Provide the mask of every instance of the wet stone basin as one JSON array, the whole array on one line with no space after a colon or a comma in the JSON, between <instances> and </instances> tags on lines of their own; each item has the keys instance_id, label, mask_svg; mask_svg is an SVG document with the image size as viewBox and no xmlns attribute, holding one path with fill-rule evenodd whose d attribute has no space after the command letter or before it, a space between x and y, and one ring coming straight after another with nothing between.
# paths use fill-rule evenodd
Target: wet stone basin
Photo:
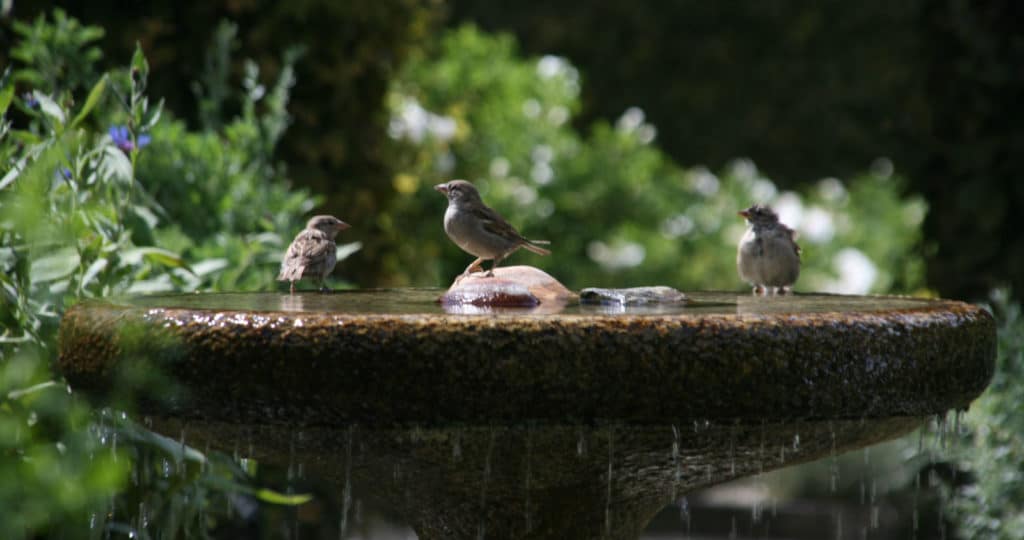
<instances>
[{"instance_id":1,"label":"wet stone basin","mask_svg":"<svg viewBox=\"0 0 1024 540\"><path fill-rule=\"evenodd\" d=\"M80 303L67 312L61 324L59 368L74 387L100 397L109 390L120 368L131 366L166 374L168 394L139 405L145 413L188 419L289 426L503 424L615 421L641 425L670 424L682 419L770 421L918 417L966 407L987 385L994 367L996 336L993 318L981 308L960 302L906 298L805 295L766 298L734 293L687 292L688 304L640 306L578 305L498 309L470 306L442 307L437 289L406 289L284 295L276 293L164 295Z\"/></svg>"}]
</instances>

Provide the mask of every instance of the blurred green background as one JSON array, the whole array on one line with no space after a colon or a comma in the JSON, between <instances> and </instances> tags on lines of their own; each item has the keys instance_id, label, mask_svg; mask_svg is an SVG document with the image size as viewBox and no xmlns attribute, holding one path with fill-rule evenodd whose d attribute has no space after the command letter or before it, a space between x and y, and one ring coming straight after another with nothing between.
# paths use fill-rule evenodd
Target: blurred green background
<instances>
[{"instance_id":1,"label":"blurred green background","mask_svg":"<svg viewBox=\"0 0 1024 540\"><path fill-rule=\"evenodd\" d=\"M334 287L445 286L470 260L445 237L440 224L446 202L429 186L449 178L465 178L479 185L487 201L529 237L551 239L554 256L514 255L508 264L536 264L572 287L666 284L685 289L743 289L734 267L735 245L745 226L734 213L754 202L770 202L800 234L805 263L797 291L925 294L992 302L1001 323L1000 380L969 417L971 442L986 450L948 458L952 466L974 471L978 480L946 515L965 530L1013 538L1024 526L1011 512L1024 500L1020 466L998 456L1021 455L1020 429L988 429L1021 422L1007 407L1023 360L1017 300L1024 289L1024 242L1014 221L1024 201L1022 115L1024 43L1016 26L1024 8L1010 0L979 4L963 0L810 4L673 2L366 1L54 2L0 2L0 113L0 284L3 290L0 383L0 505L0 520L15 536L76 535L90 514L131 529L138 497L157 498L169 531L210 530L206 507L229 508L219 499L241 492L267 505L300 503L258 488L262 473L218 456L187 452L119 415L134 399L128 389L108 411L81 401L49 369L60 314L80 298L165 291L280 290L274 279L283 249L313 211L332 212L355 226L339 238L344 259L333 276ZM193 472L178 484L154 474L148 488L124 489L147 455ZM83 458L109 446L110 433L130 442L96 460ZM124 388L141 392L159 383L135 381Z\"/></svg>"}]
</instances>

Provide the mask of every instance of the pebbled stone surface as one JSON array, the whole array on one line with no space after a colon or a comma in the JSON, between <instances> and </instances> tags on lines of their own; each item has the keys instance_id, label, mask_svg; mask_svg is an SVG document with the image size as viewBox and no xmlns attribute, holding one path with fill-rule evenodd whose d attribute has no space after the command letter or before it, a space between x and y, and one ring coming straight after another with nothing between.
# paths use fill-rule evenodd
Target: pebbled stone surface
<instances>
[{"instance_id":1,"label":"pebbled stone surface","mask_svg":"<svg viewBox=\"0 0 1024 540\"><path fill-rule=\"evenodd\" d=\"M794 296L779 301L691 292L691 305L669 314L625 311L615 314L586 312L583 305L553 314L519 310L487 315L456 315L424 302L405 309L408 290L328 295L187 295L84 302L69 309L62 320L57 365L73 387L103 397L124 370L165 374L167 395L141 403L142 411L186 417L295 425L375 424L610 420L637 423L673 422L681 418L737 419L842 418L922 416L965 407L986 387L994 369L996 334L994 320L984 309L960 302L889 298Z\"/></svg>"}]
</instances>

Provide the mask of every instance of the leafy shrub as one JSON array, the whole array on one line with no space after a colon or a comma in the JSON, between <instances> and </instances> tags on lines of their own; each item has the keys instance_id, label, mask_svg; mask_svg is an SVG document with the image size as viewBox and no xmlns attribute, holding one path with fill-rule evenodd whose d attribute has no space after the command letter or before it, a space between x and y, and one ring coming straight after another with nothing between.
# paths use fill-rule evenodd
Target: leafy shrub
<instances>
[{"instance_id":1,"label":"leafy shrub","mask_svg":"<svg viewBox=\"0 0 1024 540\"><path fill-rule=\"evenodd\" d=\"M1024 468L1019 457L1024 453L1024 416L1019 405L1024 401L1024 390L1020 383L1024 375L1024 318L1019 304L1012 301L1009 291L999 290L993 293L991 306L999 324L996 369L989 388L971 407L965 416L964 433L959 434L959 444L952 446L949 457L969 472L973 480L958 487L947 500L966 538L1015 539L1024 535Z\"/></svg>"},{"instance_id":2,"label":"leafy shrub","mask_svg":"<svg viewBox=\"0 0 1024 540\"><path fill-rule=\"evenodd\" d=\"M533 264L546 269L573 287L666 284L686 288L736 289L742 286L735 269L735 247L746 225L735 213L755 202L772 203L781 213L784 221L802 233L805 265L797 290L848 292L916 291L922 286L923 265L914 252L926 206L919 197L901 197L902 182L884 161L847 183L827 178L801 192L782 192L748 160L737 160L719 175L700 167L681 168L652 144L658 132L637 108L630 108L612 125L598 121L585 138L571 127L572 114L579 109L580 75L563 57L520 58L511 37L486 35L468 25L444 35L436 52L412 57L393 85L389 101L396 170L393 183L399 197L391 213L379 216L378 226L391 236L383 269L399 283L430 284L447 283L470 259L443 236L441 222L445 201L428 187L451 178L464 178L478 184L486 201L504 215L527 237L551 240L553 254L548 260L525 254L514 255L507 264Z\"/></svg>"},{"instance_id":3,"label":"leafy shrub","mask_svg":"<svg viewBox=\"0 0 1024 540\"><path fill-rule=\"evenodd\" d=\"M244 112L218 132L190 132L146 96L149 66L139 47L127 68L93 75L89 67L98 54L91 43L103 32L57 13L17 28L22 40L13 50L24 65L6 70L0 82L0 148L4 174L0 182L0 406L0 537L11 538L51 535L83 536L103 530L130 532L140 503L119 492L130 474L139 475L138 459L175 462L190 473L171 483L160 474L138 484L148 518L169 533L204 530L215 511L194 511L231 493L247 493L266 501L291 503L304 501L250 488L248 475L223 456L205 455L177 443L171 444L110 410L94 411L50 371L59 319L67 306L81 299L142 292L270 286L286 239L302 227L303 215L315 202L307 193L290 190L272 153L287 124L285 109L292 80L288 68L270 92L263 92L255 70L248 72ZM160 380L126 372L114 404L129 408L133 392L150 393ZM16 94L15 80L34 86ZM190 173L194 182L182 183Z\"/></svg>"}]
</instances>

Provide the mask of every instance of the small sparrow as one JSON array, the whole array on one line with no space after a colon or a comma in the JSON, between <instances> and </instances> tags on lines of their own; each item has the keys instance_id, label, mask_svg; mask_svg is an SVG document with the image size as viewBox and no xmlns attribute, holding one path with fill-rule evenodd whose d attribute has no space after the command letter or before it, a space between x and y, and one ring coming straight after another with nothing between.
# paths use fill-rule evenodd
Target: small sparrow
<instances>
[{"instance_id":1,"label":"small sparrow","mask_svg":"<svg viewBox=\"0 0 1024 540\"><path fill-rule=\"evenodd\" d=\"M540 240L529 240L520 235L502 216L484 204L475 186L464 180L453 180L446 183L435 185L434 189L447 196L448 204L444 217L444 228L449 238L465 251L477 257L458 278L460 279L477 270L482 271L481 263L486 260L493 260L491 268L486 275L493 276L493 271L501 261L519 248L525 248L540 255L549 255L550 251L537 245L550 243Z\"/></svg>"},{"instance_id":2,"label":"small sparrow","mask_svg":"<svg viewBox=\"0 0 1024 540\"><path fill-rule=\"evenodd\" d=\"M278 281L290 281L290 293L295 294L294 282L304 278L311 278L316 281L322 293L329 290L323 282L334 269L336 262L336 250L335 237L338 232L350 228L348 224L330 215L319 215L311 218L307 223L305 229L298 233L288 248L282 262Z\"/></svg>"},{"instance_id":3,"label":"small sparrow","mask_svg":"<svg viewBox=\"0 0 1024 540\"><path fill-rule=\"evenodd\" d=\"M738 213L747 220L751 226L742 237L738 247L737 266L740 277L754 286L754 294L764 294L769 291L787 293L798 278L800 270L800 249L795 240L795 232L780 222L777 214L769 207L762 205L754 205Z\"/></svg>"}]
</instances>

